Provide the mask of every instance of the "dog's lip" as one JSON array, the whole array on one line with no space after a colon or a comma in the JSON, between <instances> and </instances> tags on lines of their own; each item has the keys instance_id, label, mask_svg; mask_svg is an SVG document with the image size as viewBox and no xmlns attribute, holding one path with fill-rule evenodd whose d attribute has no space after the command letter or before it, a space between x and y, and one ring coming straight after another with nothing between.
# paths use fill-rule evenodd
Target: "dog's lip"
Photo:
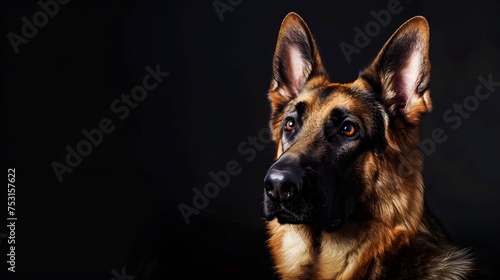
<instances>
[{"instance_id":1,"label":"dog's lip","mask_svg":"<svg viewBox=\"0 0 500 280\"><path fill-rule=\"evenodd\" d=\"M277 217L279 223L284 224L296 224L305 223L305 221L298 215L288 209L282 205L280 205L280 208L275 210L275 211L266 217L267 220L272 220Z\"/></svg>"},{"instance_id":2,"label":"dog's lip","mask_svg":"<svg viewBox=\"0 0 500 280\"><path fill-rule=\"evenodd\" d=\"M297 217L298 216L286 214L284 215L277 215L276 218L277 218L279 223L284 224L301 224L306 223Z\"/></svg>"},{"instance_id":3,"label":"dog's lip","mask_svg":"<svg viewBox=\"0 0 500 280\"><path fill-rule=\"evenodd\" d=\"M295 224L314 225L315 223L303 216L296 214L282 205L272 212L267 214L264 216L267 221L271 221L275 219L281 224ZM319 222L314 226L326 232L333 232L340 228L345 220L339 217L331 221L325 222Z\"/></svg>"}]
</instances>

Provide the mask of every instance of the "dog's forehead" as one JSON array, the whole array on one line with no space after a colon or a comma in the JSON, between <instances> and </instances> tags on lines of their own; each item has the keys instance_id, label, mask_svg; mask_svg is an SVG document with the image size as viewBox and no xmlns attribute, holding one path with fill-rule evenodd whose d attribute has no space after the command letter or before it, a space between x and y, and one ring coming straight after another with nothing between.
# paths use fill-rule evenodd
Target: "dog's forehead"
<instances>
[{"instance_id":1,"label":"dog's forehead","mask_svg":"<svg viewBox=\"0 0 500 280\"><path fill-rule=\"evenodd\" d=\"M359 88L357 84L351 83L329 83L319 86L309 87L305 87L302 92L293 103L293 107L300 103L305 103L309 113L313 113L320 118L328 118L334 109L341 109L352 114L361 116L367 112L369 105L363 95L367 94L363 88Z\"/></svg>"}]
</instances>

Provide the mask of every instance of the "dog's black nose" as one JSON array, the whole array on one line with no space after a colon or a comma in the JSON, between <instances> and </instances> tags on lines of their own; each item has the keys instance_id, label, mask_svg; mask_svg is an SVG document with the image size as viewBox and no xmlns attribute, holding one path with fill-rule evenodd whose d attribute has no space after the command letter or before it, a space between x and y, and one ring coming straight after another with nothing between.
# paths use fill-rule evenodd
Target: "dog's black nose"
<instances>
[{"instance_id":1,"label":"dog's black nose","mask_svg":"<svg viewBox=\"0 0 500 280\"><path fill-rule=\"evenodd\" d=\"M283 170L279 170L271 168L267 173L264 180L266 193L269 198L275 201L279 201L283 202L288 200L292 198L298 191L300 187L301 181L300 177L293 173L289 171Z\"/></svg>"}]
</instances>

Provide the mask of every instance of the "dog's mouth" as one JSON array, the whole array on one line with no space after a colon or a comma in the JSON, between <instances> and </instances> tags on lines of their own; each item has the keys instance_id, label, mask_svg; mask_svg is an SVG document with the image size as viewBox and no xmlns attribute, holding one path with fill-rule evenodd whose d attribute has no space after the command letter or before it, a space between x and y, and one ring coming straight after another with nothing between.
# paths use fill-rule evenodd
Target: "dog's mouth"
<instances>
[{"instance_id":1,"label":"dog's mouth","mask_svg":"<svg viewBox=\"0 0 500 280\"><path fill-rule=\"evenodd\" d=\"M288 195L281 195L287 197L287 199L285 200L278 199L271 194L270 194L268 190L264 190L264 217L269 221L277 218L280 223L284 224L288 223L293 224L309 223L311 215L307 211L306 203L300 197L296 196L288 198Z\"/></svg>"},{"instance_id":2,"label":"dog's mouth","mask_svg":"<svg viewBox=\"0 0 500 280\"><path fill-rule=\"evenodd\" d=\"M279 201L271 198L265 190L264 195L264 218L268 221L276 219L281 224L302 224L310 226L315 229L323 231L330 232L337 230L343 223L342 216L336 211L331 209L335 207L324 205L314 207L316 204L310 201L306 201L302 196L296 196L292 199L285 201Z\"/></svg>"},{"instance_id":3,"label":"dog's mouth","mask_svg":"<svg viewBox=\"0 0 500 280\"><path fill-rule=\"evenodd\" d=\"M279 224L302 224L307 223L307 220L302 217L301 216L294 213L287 209L288 208L281 207L280 209L276 210L274 214L268 216L265 218L269 221L274 219L274 218L278 219Z\"/></svg>"},{"instance_id":4,"label":"dog's mouth","mask_svg":"<svg viewBox=\"0 0 500 280\"><path fill-rule=\"evenodd\" d=\"M322 209L315 209L307 204L305 203L295 202L294 204L277 202L264 198L264 218L268 221L276 219L281 224L303 224L322 231L331 232L337 230L343 223L343 219L339 216L332 217L330 210L325 207Z\"/></svg>"},{"instance_id":5,"label":"dog's mouth","mask_svg":"<svg viewBox=\"0 0 500 280\"><path fill-rule=\"evenodd\" d=\"M301 211L294 205L290 205L287 203L282 203L274 201L265 201L264 206L264 216L266 220L270 221L274 219L278 219L279 224L305 224L309 223L310 218L305 211Z\"/></svg>"}]
</instances>

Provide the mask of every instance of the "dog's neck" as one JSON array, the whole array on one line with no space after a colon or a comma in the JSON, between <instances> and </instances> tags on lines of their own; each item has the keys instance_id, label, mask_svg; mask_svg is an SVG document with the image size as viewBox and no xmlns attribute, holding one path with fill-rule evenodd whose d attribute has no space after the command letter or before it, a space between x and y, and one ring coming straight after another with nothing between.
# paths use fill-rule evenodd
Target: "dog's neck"
<instances>
[{"instance_id":1,"label":"dog's neck","mask_svg":"<svg viewBox=\"0 0 500 280\"><path fill-rule=\"evenodd\" d=\"M283 279L366 279L365 275L376 275L381 273L380 269L384 256L388 250L392 251L409 242L410 234L403 227L391 229L377 225L369 225L355 222L345 225L335 233L314 232L306 225L279 224L275 219L268 223L268 228L272 233L268 242L275 261L277 271Z\"/></svg>"}]
</instances>

